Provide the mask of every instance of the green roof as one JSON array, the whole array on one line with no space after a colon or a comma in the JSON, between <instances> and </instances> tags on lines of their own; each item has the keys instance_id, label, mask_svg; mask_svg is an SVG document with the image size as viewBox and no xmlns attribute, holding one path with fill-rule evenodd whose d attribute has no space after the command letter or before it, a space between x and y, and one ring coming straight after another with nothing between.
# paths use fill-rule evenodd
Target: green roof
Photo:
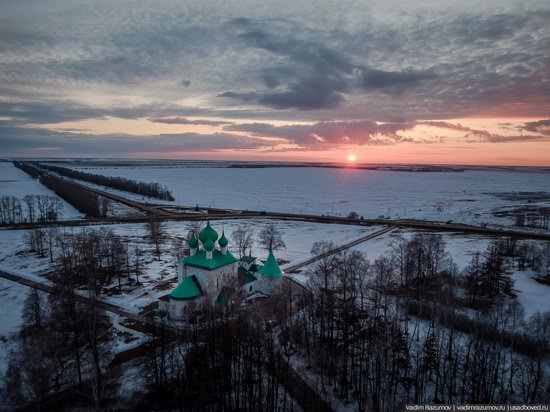
<instances>
[{"instance_id":1,"label":"green roof","mask_svg":"<svg viewBox=\"0 0 550 412\"><path fill-rule=\"evenodd\" d=\"M268 277L276 277L284 275L278 264L271 248L270 248L268 257L265 263L258 272L262 275Z\"/></svg>"},{"instance_id":2,"label":"green roof","mask_svg":"<svg viewBox=\"0 0 550 412\"><path fill-rule=\"evenodd\" d=\"M187 300L202 296L202 292L199 287L193 275L188 277L184 277L178 285L172 292L170 295L171 299Z\"/></svg>"},{"instance_id":3,"label":"green roof","mask_svg":"<svg viewBox=\"0 0 550 412\"><path fill-rule=\"evenodd\" d=\"M226 247L228 244L228 240L225 236L224 231L222 231L222 235L219 240L219 242L218 242L221 247Z\"/></svg>"},{"instance_id":4,"label":"green roof","mask_svg":"<svg viewBox=\"0 0 550 412\"><path fill-rule=\"evenodd\" d=\"M188 239L188 244L190 248L197 248L198 246L198 241L196 237L195 238L195 233L193 232L189 240Z\"/></svg>"},{"instance_id":5,"label":"green roof","mask_svg":"<svg viewBox=\"0 0 550 412\"><path fill-rule=\"evenodd\" d=\"M184 260L184 264L209 270L212 270L238 261L228 250L224 256L219 250L216 249L212 251L212 259L206 259L206 250L199 250L195 255L186 257Z\"/></svg>"},{"instance_id":6,"label":"green roof","mask_svg":"<svg viewBox=\"0 0 550 412\"><path fill-rule=\"evenodd\" d=\"M204 228L200 231L199 236L200 241L204 244L208 239L211 239L213 243L214 242L218 239L218 233L210 226L210 222L208 222L206 227Z\"/></svg>"}]
</instances>

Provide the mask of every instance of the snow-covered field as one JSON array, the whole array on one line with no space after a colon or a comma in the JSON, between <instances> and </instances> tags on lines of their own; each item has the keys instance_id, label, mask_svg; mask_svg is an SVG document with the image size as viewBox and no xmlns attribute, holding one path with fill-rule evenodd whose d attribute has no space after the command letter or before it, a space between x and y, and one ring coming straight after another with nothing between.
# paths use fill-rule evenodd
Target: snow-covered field
<instances>
[{"instance_id":1,"label":"snow-covered field","mask_svg":"<svg viewBox=\"0 0 550 412\"><path fill-rule=\"evenodd\" d=\"M39 195L56 196L55 193L44 186L36 179L34 179L21 170L17 168L10 162L0 162L0 196L14 196L21 199L27 195ZM83 218L82 214L72 206L63 200L63 212L60 220L69 219Z\"/></svg>"},{"instance_id":2,"label":"snow-covered field","mask_svg":"<svg viewBox=\"0 0 550 412\"><path fill-rule=\"evenodd\" d=\"M344 215L354 211L367 218L383 216L394 218L414 218L461 222L475 224L488 223L506 225L513 223L513 219L493 216L494 211L523 206L550 206L550 200L506 198L506 194L522 192L543 192L550 195L550 173L486 170L467 170L463 172L405 172L370 170L317 168L267 168L249 169L227 168L160 168L141 166L137 167L86 167L81 169L87 172L112 176L118 176L165 185L172 191L178 204L286 212Z\"/></svg>"},{"instance_id":3,"label":"snow-covered field","mask_svg":"<svg viewBox=\"0 0 550 412\"><path fill-rule=\"evenodd\" d=\"M2 305L2 309L0 313L0 378L5 374L9 361L10 351L15 350L17 345L16 338L22 324L22 309L27 293L28 289L24 286L2 279L0 279L0 301Z\"/></svg>"}]
</instances>

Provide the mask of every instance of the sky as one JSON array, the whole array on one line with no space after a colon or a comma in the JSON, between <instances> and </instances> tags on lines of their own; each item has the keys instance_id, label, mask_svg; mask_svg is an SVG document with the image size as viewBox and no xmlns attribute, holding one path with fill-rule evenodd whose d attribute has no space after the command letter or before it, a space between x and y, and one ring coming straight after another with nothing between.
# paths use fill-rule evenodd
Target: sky
<instances>
[{"instance_id":1,"label":"sky","mask_svg":"<svg viewBox=\"0 0 550 412\"><path fill-rule=\"evenodd\" d=\"M353 155L358 163L467 164L550 166L550 3L546 0L455 0L375 1L363 0L197 1L157 1L0 0L0 157L73 157L210 159L346 162Z\"/></svg>"}]
</instances>

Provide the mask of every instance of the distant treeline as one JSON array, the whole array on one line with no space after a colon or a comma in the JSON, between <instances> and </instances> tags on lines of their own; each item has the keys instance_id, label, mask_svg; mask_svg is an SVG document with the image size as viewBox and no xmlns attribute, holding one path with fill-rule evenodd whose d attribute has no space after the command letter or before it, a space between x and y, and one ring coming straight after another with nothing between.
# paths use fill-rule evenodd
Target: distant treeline
<instances>
[{"instance_id":1,"label":"distant treeline","mask_svg":"<svg viewBox=\"0 0 550 412\"><path fill-rule=\"evenodd\" d=\"M14 161L13 163L15 167L21 169L32 177L35 178L39 178L42 173L39 169L31 164Z\"/></svg>"},{"instance_id":2,"label":"distant treeline","mask_svg":"<svg viewBox=\"0 0 550 412\"><path fill-rule=\"evenodd\" d=\"M67 177L85 181L92 183L109 187L119 190L135 193L141 195L160 199L173 201L175 199L172 194L168 189L155 182L150 183L142 182L120 177L112 177L88 173L58 166L40 164L40 167Z\"/></svg>"},{"instance_id":3,"label":"distant treeline","mask_svg":"<svg viewBox=\"0 0 550 412\"><path fill-rule=\"evenodd\" d=\"M34 178L39 178L41 183L81 212L90 217L106 217L110 209L110 201L106 198L82 189L73 183L45 174L40 168L33 164L13 161L14 166L22 170ZM40 219L34 220L29 218L11 222L11 224L16 223L31 223L45 221ZM16 205L8 206L12 209L17 207L17 202L11 202ZM59 199L50 197L58 202L63 207ZM18 212L9 212L16 216ZM25 197L25 203L28 203Z\"/></svg>"},{"instance_id":4,"label":"distant treeline","mask_svg":"<svg viewBox=\"0 0 550 412\"><path fill-rule=\"evenodd\" d=\"M72 205L77 209L88 216L95 217L106 217L108 213L110 202L106 198L82 189L72 183L45 174L41 176L40 181L43 185L52 190L59 196Z\"/></svg>"},{"instance_id":5,"label":"distant treeline","mask_svg":"<svg viewBox=\"0 0 550 412\"><path fill-rule=\"evenodd\" d=\"M40 195L25 195L23 199L13 196L0 196L0 224L34 223L38 222L57 221L62 214L63 209L63 205L60 199L54 196Z\"/></svg>"}]
</instances>

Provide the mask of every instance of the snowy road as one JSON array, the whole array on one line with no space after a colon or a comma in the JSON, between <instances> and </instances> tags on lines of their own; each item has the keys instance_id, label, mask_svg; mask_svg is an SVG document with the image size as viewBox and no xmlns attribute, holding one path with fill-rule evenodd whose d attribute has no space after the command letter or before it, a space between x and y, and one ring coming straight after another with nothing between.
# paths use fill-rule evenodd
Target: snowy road
<instances>
[{"instance_id":1,"label":"snowy road","mask_svg":"<svg viewBox=\"0 0 550 412\"><path fill-rule=\"evenodd\" d=\"M299 263L286 267L282 267L283 271L287 273L291 273L321 259L341 252L352 247L369 240L387 233L391 231L396 229L396 227L388 226L383 229L379 231L372 233L360 238L340 246L327 252L321 254Z\"/></svg>"},{"instance_id":2,"label":"snowy road","mask_svg":"<svg viewBox=\"0 0 550 412\"><path fill-rule=\"evenodd\" d=\"M89 305L94 304L106 311L122 316L135 321L150 324L150 321L144 317L134 313L126 311L118 306L112 304L101 300L95 299L80 295L75 294L75 298L78 302ZM59 295L59 291L51 286L28 278L12 272L7 272L3 270L0 270L0 277L20 284L29 287L51 294Z\"/></svg>"}]
</instances>

